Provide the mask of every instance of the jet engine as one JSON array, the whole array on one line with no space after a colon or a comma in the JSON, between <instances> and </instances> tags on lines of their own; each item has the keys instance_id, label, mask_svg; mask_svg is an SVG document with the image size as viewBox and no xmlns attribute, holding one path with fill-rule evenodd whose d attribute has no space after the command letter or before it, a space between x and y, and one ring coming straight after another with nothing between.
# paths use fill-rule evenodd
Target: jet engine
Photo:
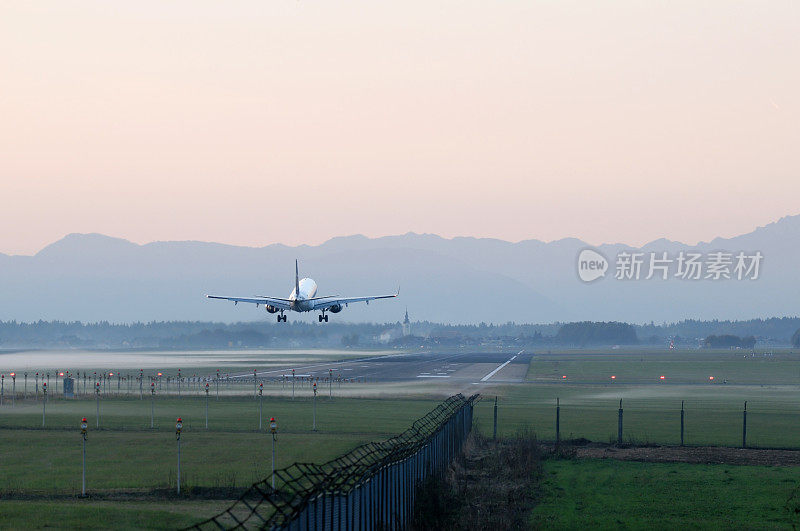
<instances>
[{"instance_id":1,"label":"jet engine","mask_svg":"<svg viewBox=\"0 0 800 531\"><path fill-rule=\"evenodd\" d=\"M272 314L273 314L279 311L279 310L280 309L270 305L265 305L265 307L266 311Z\"/></svg>"},{"instance_id":2,"label":"jet engine","mask_svg":"<svg viewBox=\"0 0 800 531\"><path fill-rule=\"evenodd\" d=\"M331 306L327 309L327 310L332 313L339 313L341 310L342 312L342 305L340 304L336 304Z\"/></svg>"}]
</instances>

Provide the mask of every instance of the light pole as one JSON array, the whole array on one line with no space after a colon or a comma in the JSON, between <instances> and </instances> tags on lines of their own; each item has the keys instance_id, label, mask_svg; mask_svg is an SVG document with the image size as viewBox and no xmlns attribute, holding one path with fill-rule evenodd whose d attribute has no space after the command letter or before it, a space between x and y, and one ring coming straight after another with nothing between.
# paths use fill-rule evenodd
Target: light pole
<instances>
[{"instance_id":1,"label":"light pole","mask_svg":"<svg viewBox=\"0 0 800 531\"><path fill-rule=\"evenodd\" d=\"M218 402L219 398L219 388L220 372L218 368L216 371L215 390L216 388L216 399Z\"/></svg>"},{"instance_id":2,"label":"light pole","mask_svg":"<svg viewBox=\"0 0 800 531\"><path fill-rule=\"evenodd\" d=\"M45 425L46 406L47 398L47 384L43 382L42 386L43 390L43 417L42 426L44 429Z\"/></svg>"},{"instance_id":3,"label":"light pole","mask_svg":"<svg viewBox=\"0 0 800 531\"><path fill-rule=\"evenodd\" d=\"M270 420L270 432L272 436L272 485L273 491L275 488L275 450L276 442L277 426L277 422L273 416Z\"/></svg>"},{"instance_id":4,"label":"light pole","mask_svg":"<svg viewBox=\"0 0 800 531\"><path fill-rule=\"evenodd\" d=\"M181 439L182 421L180 417L178 417L175 425L176 429L176 433L178 456L177 481L177 494L180 495L180 490L181 478L180 480L181 472Z\"/></svg>"},{"instance_id":5,"label":"light pole","mask_svg":"<svg viewBox=\"0 0 800 531\"><path fill-rule=\"evenodd\" d=\"M177 374L178 394L178 395L180 399L181 391L181 371L182 370L178 369Z\"/></svg>"},{"instance_id":6,"label":"light pole","mask_svg":"<svg viewBox=\"0 0 800 531\"><path fill-rule=\"evenodd\" d=\"M12 408L15 404L15 379L16 375L14 371L11 373L12 381Z\"/></svg>"},{"instance_id":7,"label":"light pole","mask_svg":"<svg viewBox=\"0 0 800 531\"><path fill-rule=\"evenodd\" d=\"M155 386L154 382L151 382L151 419L150 428L153 429L154 427L154 406L155 390Z\"/></svg>"},{"instance_id":8,"label":"light pole","mask_svg":"<svg viewBox=\"0 0 800 531\"><path fill-rule=\"evenodd\" d=\"M99 397L100 399L100 386L99 382L95 382L96 405L96 427L99 428L100 420Z\"/></svg>"},{"instance_id":9,"label":"light pole","mask_svg":"<svg viewBox=\"0 0 800 531\"><path fill-rule=\"evenodd\" d=\"M205 385L205 398L206 396L205 405L205 428L208 429L208 409L209 403L208 405L209 395L209 385L207 382Z\"/></svg>"},{"instance_id":10,"label":"light pole","mask_svg":"<svg viewBox=\"0 0 800 531\"><path fill-rule=\"evenodd\" d=\"M24 372L24 389L23 400L26 400L27 398L27 377L28 373L26 372Z\"/></svg>"},{"instance_id":11,"label":"light pole","mask_svg":"<svg viewBox=\"0 0 800 531\"><path fill-rule=\"evenodd\" d=\"M332 399L332 369L333 368L329 369L329 399L333 400Z\"/></svg>"},{"instance_id":12,"label":"light pole","mask_svg":"<svg viewBox=\"0 0 800 531\"><path fill-rule=\"evenodd\" d=\"M0 406L4 405L3 404L4 396L4 374L0 374Z\"/></svg>"},{"instance_id":13,"label":"light pole","mask_svg":"<svg viewBox=\"0 0 800 531\"><path fill-rule=\"evenodd\" d=\"M314 382L313 385L313 424L312 431L317 431L316 424L316 407L317 387L316 382Z\"/></svg>"},{"instance_id":14,"label":"light pole","mask_svg":"<svg viewBox=\"0 0 800 531\"><path fill-rule=\"evenodd\" d=\"M254 376L254 399L258 398L257 397L257 372L255 368L253 372Z\"/></svg>"},{"instance_id":15,"label":"light pole","mask_svg":"<svg viewBox=\"0 0 800 531\"><path fill-rule=\"evenodd\" d=\"M35 399L38 400L39 392L39 387L38 382L39 378L39 374L40 373L36 372L35 379Z\"/></svg>"},{"instance_id":16,"label":"light pole","mask_svg":"<svg viewBox=\"0 0 800 531\"><path fill-rule=\"evenodd\" d=\"M259 385L258 396L259 394L259 427L258 425L259 432L262 428L262 422L263 400L263 383Z\"/></svg>"},{"instance_id":17,"label":"light pole","mask_svg":"<svg viewBox=\"0 0 800 531\"><path fill-rule=\"evenodd\" d=\"M81 431L83 442L82 454L83 458L82 463L82 496L85 497L86 495L86 452L87 430L88 426L87 419L84 417L81 422Z\"/></svg>"},{"instance_id":18,"label":"light pole","mask_svg":"<svg viewBox=\"0 0 800 531\"><path fill-rule=\"evenodd\" d=\"M292 369L292 399L294 399L295 395L295 369Z\"/></svg>"},{"instance_id":19,"label":"light pole","mask_svg":"<svg viewBox=\"0 0 800 531\"><path fill-rule=\"evenodd\" d=\"M143 400L143 369L140 369L139 381L140 395L140 400Z\"/></svg>"}]
</instances>

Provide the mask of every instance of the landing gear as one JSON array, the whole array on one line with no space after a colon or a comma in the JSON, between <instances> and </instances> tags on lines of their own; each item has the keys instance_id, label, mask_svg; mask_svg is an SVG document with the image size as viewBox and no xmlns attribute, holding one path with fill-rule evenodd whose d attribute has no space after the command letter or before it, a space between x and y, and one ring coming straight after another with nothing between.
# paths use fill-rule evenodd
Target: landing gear
<instances>
[{"instance_id":1,"label":"landing gear","mask_svg":"<svg viewBox=\"0 0 800 531\"><path fill-rule=\"evenodd\" d=\"M287 318L288 317L284 315L282 311L281 314L277 316L277 320L279 323L282 322L286 322Z\"/></svg>"},{"instance_id":2,"label":"landing gear","mask_svg":"<svg viewBox=\"0 0 800 531\"><path fill-rule=\"evenodd\" d=\"M328 316L323 313L318 316L318 320L320 323L324 321L324 322L328 322Z\"/></svg>"}]
</instances>

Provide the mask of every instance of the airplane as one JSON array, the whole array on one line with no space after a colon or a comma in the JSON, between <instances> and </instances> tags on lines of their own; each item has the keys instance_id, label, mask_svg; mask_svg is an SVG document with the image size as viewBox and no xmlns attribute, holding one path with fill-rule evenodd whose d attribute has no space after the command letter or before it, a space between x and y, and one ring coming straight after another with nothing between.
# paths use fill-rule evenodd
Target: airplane
<instances>
[{"instance_id":1,"label":"airplane","mask_svg":"<svg viewBox=\"0 0 800 531\"><path fill-rule=\"evenodd\" d=\"M338 313L350 303L363 302L367 304L372 300L399 297L399 289L395 294L387 295L356 297L347 297L331 296L315 297L318 287L315 281L310 278L299 279L299 263L296 259L296 268L295 287L287 298L281 298L265 296L255 296L253 298L230 297L210 295L204 295L208 298L232 301L238 306L238 302L253 303L257 307L263 304L267 312L272 314L280 312L277 318L277 322L286 322L287 317L283 312L290 311L303 312L320 311L318 318L319 322L328 322L328 316L325 312Z\"/></svg>"}]
</instances>

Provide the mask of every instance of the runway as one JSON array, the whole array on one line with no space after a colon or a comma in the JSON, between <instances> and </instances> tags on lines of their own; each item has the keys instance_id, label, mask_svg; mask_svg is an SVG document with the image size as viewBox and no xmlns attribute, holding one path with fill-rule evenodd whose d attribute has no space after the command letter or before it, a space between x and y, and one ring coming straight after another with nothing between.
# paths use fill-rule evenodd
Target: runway
<instances>
[{"instance_id":1,"label":"runway","mask_svg":"<svg viewBox=\"0 0 800 531\"><path fill-rule=\"evenodd\" d=\"M526 352L506 353L418 353L372 356L347 361L315 363L293 367L289 366L278 369L263 370L257 373L258 377L277 378L284 376L291 377L293 368L297 377L326 378L332 369L334 378L356 379L367 382L395 382L445 379L449 382L484 384L517 383L524 381L532 355ZM245 378L252 377L251 373L236 376Z\"/></svg>"}]
</instances>

